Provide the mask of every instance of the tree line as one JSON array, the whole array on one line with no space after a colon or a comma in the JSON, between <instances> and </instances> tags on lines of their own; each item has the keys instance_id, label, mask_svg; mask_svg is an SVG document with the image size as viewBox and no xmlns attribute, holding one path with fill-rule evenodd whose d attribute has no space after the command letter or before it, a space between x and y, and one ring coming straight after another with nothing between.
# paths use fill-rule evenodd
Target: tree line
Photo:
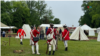
<instances>
[{"instance_id":1,"label":"tree line","mask_svg":"<svg viewBox=\"0 0 100 56\"><path fill-rule=\"evenodd\" d=\"M94 28L100 27L100 8L99 4L100 6L100 1L83 1L82 7L81 5L83 12L84 10L84 15L80 17L79 21L79 25L87 24L88 25ZM88 9L88 7L89 7L89 8Z\"/></svg>"},{"instance_id":2,"label":"tree line","mask_svg":"<svg viewBox=\"0 0 100 56\"><path fill-rule=\"evenodd\" d=\"M59 18L55 18L53 14L51 9L47 9L47 3L46 5L45 1L1 1L1 22L9 26L16 26L17 28L22 27L23 24L29 24L30 26L36 24L34 25L39 26L41 24L50 24L48 23L60 24L60 22Z\"/></svg>"}]
</instances>

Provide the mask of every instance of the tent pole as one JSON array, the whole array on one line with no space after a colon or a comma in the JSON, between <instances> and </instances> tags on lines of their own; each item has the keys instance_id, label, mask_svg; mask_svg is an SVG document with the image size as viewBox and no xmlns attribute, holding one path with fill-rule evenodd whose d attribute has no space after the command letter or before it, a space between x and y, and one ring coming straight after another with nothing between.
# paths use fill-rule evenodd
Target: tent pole
<instances>
[{"instance_id":1,"label":"tent pole","mask_svg":"<svg viewBox=\"0 0 100 56\"><path fill-rule=\"evenodd\" d=\"M80 40L80 29L79 31L79 42Z\"/></svg>"},{"instance_id":2,"label":"tent pole","mask_svg":"<svg viewBox=\"0 0 100 56\"><path fill-rule=\"evenodd\" d=\"M10 42L11 32L11 28L10 26L10 32L9 41L9 45L10 47Z\"/></svg>"},{"instance_id":3,"label":"tent pole","mask_svg":"<svg viewBox=\"0 0 100 56\"><path fill-rule=\"evenodd\" d=\"M9 47L10 45L10 36L9 38Z\"/></svg>"}]
</instances>

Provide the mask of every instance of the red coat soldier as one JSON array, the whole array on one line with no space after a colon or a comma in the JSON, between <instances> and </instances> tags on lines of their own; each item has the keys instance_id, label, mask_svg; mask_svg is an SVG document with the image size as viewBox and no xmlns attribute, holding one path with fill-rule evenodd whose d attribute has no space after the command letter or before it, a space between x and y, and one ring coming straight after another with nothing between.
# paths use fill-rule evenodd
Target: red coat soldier
<instances>
[{"instance_id":1,"label":"red coat soldier","mask_svg":"<svg viewBox=\"0 0 100 56\"><path fill-rule=\"evenodd\" d=\"M53 27L53 24L50 24L50 27L47 31L46 35L48 35L47 38L47 42L49 45L49 55L51 55L51 45L53 45L53 51L52 55L54 55L55 51L56 39L55 41L56 31Z\"/></svg>"},{"instance_id":2,"label":"red coat soldier","mask_svg":"<svg viewBox=\"0 0 100 56\"><path fill-rule=\"evenodd\" d=\"M23 45L22 40L22 38L23 40L25 35L26 37L26 35L25 31L21 28L19 30L18 28L17 35L19 36L20 40L20 44Z\"/></svg>"},{"instance_id":3,"label":"red coat soldier","mask_svg":"<svg viewBox=\"0 0 100 56\"><path fill-rule=\"evenodd\" d=\"M39 50L39 48L38 41L34 41L33 38L34 37L38 37L36 36L40 33L36 30L36 27L32 27L31 29L32 29L30 33L31 35L31 40L32 50L32 54L35 54L34 50L34 46L36 46L36 52L39 56L40 55ZM34 28L34 29L33 30L33 28Z\"/></svg>"},{"instance_id":4,"label":"red coat soldier","mask_svg":"<svg viewBox=\"0 0 100 56\"><path fill-rule=\"evenodd\" d=\"M66 25L63 26L64 30L62 33L62 38L64 42L65 47L65 51L69 50L68 49L68 43L67 45L68 40L70 40L69 36L69 32Z\"/></svg>"}]
</instances>

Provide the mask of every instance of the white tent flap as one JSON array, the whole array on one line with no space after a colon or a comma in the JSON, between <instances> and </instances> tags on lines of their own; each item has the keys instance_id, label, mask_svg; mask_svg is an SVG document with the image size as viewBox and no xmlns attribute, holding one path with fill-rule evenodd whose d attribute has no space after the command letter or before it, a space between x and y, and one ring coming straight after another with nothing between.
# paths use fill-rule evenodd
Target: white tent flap
<instances>
[{"instance_id":1,"label":"white tent flap","mask_svg":"<svg viewBox=\"0 0 100 56\"><path fill-rule=\"evenodd\" d=\"M89 36L95 36L94 30L89 30Z\"/></svg>"},{"instance_id":2,"label":"white tent flap","mask_svg":"<svg viewBox=\"0 0 100 56\"><path fill-rule=\"evenodd\" d=\"M86 36L84 32L80 27L80 40L89 40L87 36Z\"/></svg>"},{"instance_id":3,"label":"white tent flap","mask_svg":"<svg viewBox=\"0 0 100 56\"><path fill-rule=\"evenodd\" d=\"M78 40L79 38L79 27L77 27L74 31L70 37L70 39L74 40Z\"/></svg>"},{"instance_id":4,"label":"white tent flap","mask_svg":"<svg viewBox=\"0 0 100 56\"><path fill-rule=\"evenodd\" d=\"M87 36L84 34L83 30L79 27L77 27L74 31L70 37L70 39L75 40L79 40L80 37L80 40L89 40Z\"/></svg>"},{"instance_id":5,"label":"white tent flap","mask_svg":"<svg viewBox=\"0 0 100 56\"><path fill-rule=\"evenodd\" d=\"M99 33L100 32L100 28L97 28L97 33Z\"/></svg>"},{"instance_id":6,"label":"white tent flap","mask_svg":"<svg viewBox=\"0 0 100 56\"><path fill-rule=\"evenodd\" d=\"M97 41L99 41L100 43L100 33L99 31Z\"/></svg>"},{"instance_id":7,"label":"white tent flap","mask_svg":"<svg viewBox=\"0 0 100 56\"><path fill-rule=\"evenodd\" d=\"M92 28L87 25L84 25L80 27L82 28L80 29L85 30L91 30Z\"/></svg>"}]
</instances>

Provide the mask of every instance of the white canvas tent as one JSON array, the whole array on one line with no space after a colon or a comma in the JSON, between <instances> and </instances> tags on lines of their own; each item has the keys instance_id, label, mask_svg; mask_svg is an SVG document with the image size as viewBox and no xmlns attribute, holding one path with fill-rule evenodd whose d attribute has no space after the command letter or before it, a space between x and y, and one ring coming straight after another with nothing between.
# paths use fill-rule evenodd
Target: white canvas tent
<instances>
[{"instance_id":1,"label":"white canvas tent","mask_svg":"<svg viewBox=\"0 0 100 56\"><path fill-rule=\"evenodd\" d=\"M8 28L10 27L6 25L1 22L0 23L0 27L1 29Z\"/></svg>"},{"instance_id":2,"label":"white canvas tent","mask_svg":"<svg viewBox=\"0 0 100 56\"><path fill-rule=\"evenodd\" d=\"M30 33L31 29L29 25L30 24L24 24L22 27L26 34L26 38L25 36L24 39L30 39ZM19 38L17 35L16 38Z\"/></svg>"},{"instance_id":3,"label":"white canvas tent","mask_svg":"<svg viewBox=\"0 0 100 56\"><path fill-rule=\"evenodd\" d=\"M51 24L41 24L40 27L42 27L44 31L45 35L43 36L46 36L46 30L45 32L47 26L49 29L50 25ZM58 27L57 31L58 29L59 31L59 27L63 30L61 31L65 30L63 28L63 24L54 24L54 27Z\"/></svg>"},{"instance_id":4,"label":"white canvas tent","mask_svg":"<svg viewBox=\"0 0 100 56\"><path fill-rule=\"evenodd\" d=\"M8 26L4 24L1 22L0 23L1 26L0 27L2 29L16 29L16 27L14 26Z\"/></svg>"},{"instance_id":5,"label":"white canvas tent","mask_svg":"<svg viewBox=\"0 0 100 56\"><path fill-rule=\"evenodd\" d=\"M50 27L50 24L41 24L40 27Z\"/></svg>"},{"instance_id":6,"label":"white canvas tent","mask_svg":"<svg viewBox=\"0 0 100 56\"><path fill-rule=\"evenodd\" d=\"M99 41L100 43L100 33L99 31L97 41Z\"/></svg>"},{"instance_id":7,"label":"white canvas tent","mask_svg":"<svg viewBox=\"0 0 100 56\"><path fill-rule=\"evenodd\" d=\"M92 28L85 24L86 25L81 26L81 29L84 30L91 30Z\"/></svg>"},{"instance_id":8,"label":"white canvas tent","mask_svg":"<svg viewBox=\"0 0 100 56\"><path fill-rule=\"evenodd\" d=\"M81 28L82 27L77 27L74 31L70 37L71 40L89 40L87 36L85 34Z\"/></svg>"},{"instance_id":9,"label":"white canvas tent","mask_svg":"<svg viewBox=\"0 0 100 56\"><path fill-rule=\"evenodd\" d=\"M92 30L89 30L89 36L95 36L94 30L90 29Z\"/></svg>"},{"instance_id":10,"label":"white canvas tent","mask_svg":"<svg viewBox=\"0 0 100 56\"><path fill-rule=\"evenodd\" d=\"M97 33L99 33L100 31L100 27L98 28L97 29Z\"/></svg>"},{"instance_id":11,"label":"white canvas tent","mask_svg":"<svg viewBox=\"0 0 100 56\"><path fill-rule=\"evenodd\" d=\"M50 24L41 24L40 27L50 27ZM63 24L54 24L54 27L63 27Z\"/></svg>"},{"instance_id":12,"label":"white canvas tent","mask_svg":"<svg viewBox=\"0 0 100 56\"><path fill-rule=\"evenodd\" d=\"M95 36L95 33L93 29L87 25L86 24L80 27L82 28L80 29L84 30L88 30L89 32L89 36Z\"/></svg>"},{"instance_id":13,"label":"white canvas tent","mask_svg":"<svg viewBox=\"0 0 100 56\"><path fill-rule=\"evenodd\" d=\"M2 29L18 29L14 26L10 26L8 27L0 27Z\"/></svg>"},{"instance_id":14,"label":"white canvas tent","mask_svg":"<svg viewBox=\"0 0 100 56\"><path fill-rule=\"evenodd\" d=\"M0 23L1 27L10 27L6 25L1 22Z\"/></svg>"},{"instance_id":15,"label":"white canvas tent","mask_svg":"<svg viewBox=\"0 0 100 56\"><path fill-rule=\"evenodd\" d=\"M41 24L40 26L41 28L42 26L45 33L45 28L48 27L50 27L50 24ZM59 30L59 26L62 30L63 32L64 28L63 30L63 24L54 24L54 27L58 27Z\"/></svg>"}]
</instances>

